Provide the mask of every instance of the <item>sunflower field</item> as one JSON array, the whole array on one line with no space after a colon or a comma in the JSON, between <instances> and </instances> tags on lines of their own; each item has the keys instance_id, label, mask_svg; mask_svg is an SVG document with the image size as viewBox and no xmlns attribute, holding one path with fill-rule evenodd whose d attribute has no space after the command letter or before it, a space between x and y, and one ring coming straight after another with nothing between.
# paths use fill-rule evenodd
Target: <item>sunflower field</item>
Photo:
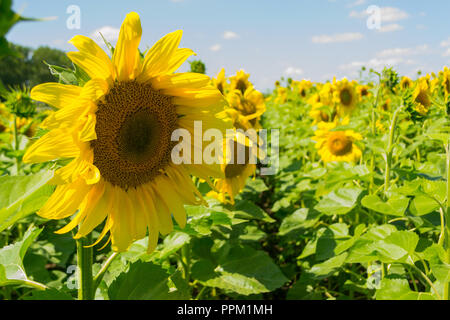
<instances>
[{"instance_id":1,"label":"sunflower field","mask_svg":"<svg viewBox=\"0 0 450 320\"><path fill-rule=\"evenodd\" d=\"M335 79L322 83L281 77L269 92L259 92L252 83L252 76L243 70L221 70L214 79L205 75L205 66L189 48L179 48L182 30L165 35L145 52L138 51L143 31L138 13L126 14L116 46L106 41L107 52L87 36L79 35L70 40L75 50L67 54L70 66L46 65L51 80L31 86L1 86L0 128L0 300L450 300L450 70L446 68L410 80L389 67L380 72L363 68L359 80ZM222 140L213 142L217 150L225 150L223 163L176 163L172 151L182 147L182 156L202 154L208 146L189 139L179 144L170 137L176 129L195 136L197 120L202 122L202 133L209 129L225 134ZM11 1L1 1L0 66L7 55L18 55L3 37L14 24L24 19L10 10ZM236 163L237 151L238 147L245 151L244 161ZM191 72L176 71L190 59ZM263 174L268 165L276 169L272 174ZM248 130L256 132L256 136L244 134Z\"/></svg>"}]
</instances>

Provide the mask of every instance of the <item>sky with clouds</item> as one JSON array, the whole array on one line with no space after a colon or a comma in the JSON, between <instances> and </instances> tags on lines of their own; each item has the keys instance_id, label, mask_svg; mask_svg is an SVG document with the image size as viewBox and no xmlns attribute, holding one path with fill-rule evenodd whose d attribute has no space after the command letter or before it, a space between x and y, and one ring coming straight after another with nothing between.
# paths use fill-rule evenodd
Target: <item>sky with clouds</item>
<instances>
[{"instance_id":1,"label":"sky with clouds","mask_svg":"<svg viewBox=\"0 0 450 320\"><path fill-rule=\"evenodd\" d=\"M97 41L102 42L99 31L114 45L121 24L127 12L134 11L140 13L143 29L141 49L145 50L165 34L180 29L185 30L181 46L193 49L206 64L208 75L215 76L223 66L229 76L242 68L251 74L251 80L260 91L272 87L274 82L282 76L315 81L325 81L337 77L357 78L361 66L380 70L386 65L396 67L401 74L415 77L418 70L425 72L439 71L446 65L450 65L450 1L446 0L384 0L375 1L367 0L209 0L131 0L123 1L100 0L14 0L14 9L26 16L53 18L44 22L30 22L18 24L8 35L8 41L32 47L46 45L68 51L75 50L68 42L74 35L81 34L93 37ZM67 10L73 5L80 8L80 29L69 29L66 22L74 11ZM188 71L187 62L180 71Z\"/></svg>"}]
</instances>

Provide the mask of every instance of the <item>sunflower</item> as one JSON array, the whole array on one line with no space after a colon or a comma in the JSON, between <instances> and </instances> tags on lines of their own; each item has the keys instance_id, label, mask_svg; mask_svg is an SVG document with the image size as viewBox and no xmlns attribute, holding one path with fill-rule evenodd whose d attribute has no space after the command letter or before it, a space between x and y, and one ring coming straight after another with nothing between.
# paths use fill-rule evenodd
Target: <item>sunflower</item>
<instances>
[{"instance_id":1,"label":"sunflower","mask_svg":"<svg viewBox=\"0 0 450 320\"><path fill-rule=\"evenodd\" d=\"M419 79L413 92L413 97L412 95L414 106L415 111L422 115L426 115L427 114L432 103L431 101L429 85L427 78L423 78Z\"/></svg>"},{"instance_id":2,"label":"sunflower","mask_svg":"<svg viewBox=\"0 0 450 320\"><path fill-rule=\"evenodd\" d=\"M337 103L338 107L338 114L341 116L345 116L351 114L356 107L358 99L356 90L353 82L349 82L345 77L343 80L339 81L334 84L335 87L333 95L335 103Z\"/></svg>"},{"instance_id":3,"label":"sunflower","mask_svg":"<svg viewBox=\"0 0 450 320\"><path fill-rule=\"evenodd\" d=\"M244 70L239 70L236 75L232 77L230 77L230 91L238 90L243 94L245 93L247 89L253 87L253 86L249 80L250 74L246 74Z\"/></svg>"},{"instance_id":4,"label":"sunflower","mask_svg":"<svg viewBox=\"0 0 450 320\"><path fill-rule=\"evenodd\" d=\"M400 84L401 89L405 90L411 88L412 88L412 87L414 83L409 77L404 76L401 81Z\"/></svg>"},{"instance_id":5,"label":"sunflower","mask_svg":"<svg viewBox=\"0 0 450 320\"><path fill-rule=\"evenodd\" d=\"M333 98L334 92L333 85L330 83L325 83L320 89L319 93L320 99L320 100L323 104L331 107L334 106Z\"/></svg>"},{"instance_id":6,"label":"sunflower","mask_svg":"<svg viewBox=\"0 0 450 320\"><path fill-rule=\"evenodd\" d=\"M367 85L358 85L356 89L357 92L359 97L360 97L360 101L362 101L366 98L370 97L371 96L370 87Z\"/></svg>"},{"instance_id":7,"label":"sunflower","mask_svg":"<svg viewBox=\"0 0 450 320\"><path fill-rule=\"evenodd\" d=\"M312 139L317 142L316 147L321 158L325 163L337 161L340 162L356 162L362 157L362 153L358 146L355 143L355 141L362 140L362 136L352 130L338 131L331 131L337 127L337 122L325 123L323 122L318 124L318 129L315 133L315 135Z\"/></svg>"},{"instance_id":8,"label":"sunflower","mask_svg":"<svg viewBox=\"0 0 450 320\"><path fill-rule=\"evenodd\" d=\"M297 86L300 97L305 98L306 98L307 94L308 94L308 90L311 89L312 85L313 84L309 81L307 80L303 80L299 82Z\"/></svg>"},{"instance_id":9,"label":"sunflower","mask_svg":"<svg viewBox=\"0 0 450 320\"><path fill-rule=\"evenodd\" d=\"M312 107L309 113L310 117L314 119L313 125L314 125L321 122L327 122L331 121L331 117L329 112L328 111L329 107L324 105L320 102L317 102L312 104L311 103Z\"/></svg>"},{"instance_id":10,"label":"sunflower","mask_svg":"<svg viewBox=\"0 0 450 320\"><path fill-rule=\"evenodd\" d=\"M450 97L450 71L446 66L442 74L442 80L441 84L443 88L443 89L446 99L449 95Z\"/></svg>"},{"instance_id":11,"label":"sunflower","mask_svg":"<svg viewBox=\"0 0 450 320\"><path fill-rule=\"evenodd\" d=\"M235 123L235 127L240 128L247 130L251 128L256 129L262 128L259 122L262 115L266 110L265 100L263 94L252 87L249 87L243 95L239 90L232 91L227 95L227 99L230 107L238 112L240 117L237 118L241 120L238 126Z\"/></svg>"},{"instance_id":12,"label":"sunflower","mask_svg":"<svg viewBox=\"0 0 450 320\"><path fill-rule=\"evenodd\" d=\"M233 134L224 139L223 144L223 153L222 170L225 176L225 178L215 180L215 189L218 191L211 191L208 195L219 199L221 202L234 204L236 195L245 187L247 179L256 173L256 163L261 152L258 147L256 138L254 142L243 134L236 130Z\"/></svg>"},{"instance_id":13,"label":"sunflower","mask_svg":"<svg viewBox=\"0 0 450 320\"><path fill-rule=\"evenodd\" d=\"M288 89L284 87L277 87L277 95L275 100L273 101L278 104L283 104L286 102L287 98L287 93Z\"/></svg>"},{"instance_id":14,"label":"sunflower","mask_svg":"<svg viewBox=\"0 0 450 320\"><path fill-rule=\"evenodd\" d=\"M213 83L216 88L224 95L225 95L227 87L227 83L225 75L225 70L223 67L215 79L213 79Z\"/></svg>"},{"instance_id":15,"label":"sunflower","mask_svg":"<svg viewBox=\"0 0 450 320\"><path fill-rule=\"evenodd\" d=\"M191 49L178 49L183 31L176 31L161 38L142 59L138 49L142 32L139 14L132 12L127 15L121 27L118 41L111 59L93 40L83 36L76 36L70 41L80 52L68 52L68 57L88 74L91 80L82 87L55 83L42 84L32 90L32 98L60 109L43 121L43 129L51 130L29 148L24 158L26 163L36 163L68 158L73 159L68 165L57 170L52 181L57 187L54 193L37 214L48 219L63 219L76 214L70 223L56 233L66 233L79 226L76 239L86 236L106 219L104 228L94 246L109 232L113 251L125 252L133 241L144 238L149 233L148 251L153 251L157 245L159 234L166 235L173 229L172 215L182 229L186 223L186 216L183 204L205 203L190 177L190 173L208 181L210 177L223 177L220 165L186 164L177 165L172 162L171 153L174 146L170 136L177 129L186 129L193 136L195 120L202 120L203 130L210 128L221 128L225 130L226 125L218 115L226 103L219 91L210 84L210 78L202 74L184 73L174 73L188 57L194 54Z\"/></svg>"}]
</instances>

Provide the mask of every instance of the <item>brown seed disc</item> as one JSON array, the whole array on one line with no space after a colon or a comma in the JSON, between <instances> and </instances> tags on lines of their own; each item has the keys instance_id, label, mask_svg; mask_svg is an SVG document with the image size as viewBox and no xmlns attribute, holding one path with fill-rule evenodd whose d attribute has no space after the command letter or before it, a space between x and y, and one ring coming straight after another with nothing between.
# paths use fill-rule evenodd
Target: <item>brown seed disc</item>
<instances>
[{"instance_id":1,"label":"brown seed disc","mask_svg":"<svg viewBox=\"0 0 450 320\"><path fill-rule=\"evenodd\" d=\"M103 178L110 183L123 189L135 188L152 180L161 173L161 169L169 164L172 149L174 144L171 140L172 133L177 128L177 113L170 97L166 96L155 90L149 85L132 81L116 83L103 100L97 103L98 109L96 113L96 126L97 140L90 142L94 152L94 164L99 170Z\"/></svg>"}]
</instances>

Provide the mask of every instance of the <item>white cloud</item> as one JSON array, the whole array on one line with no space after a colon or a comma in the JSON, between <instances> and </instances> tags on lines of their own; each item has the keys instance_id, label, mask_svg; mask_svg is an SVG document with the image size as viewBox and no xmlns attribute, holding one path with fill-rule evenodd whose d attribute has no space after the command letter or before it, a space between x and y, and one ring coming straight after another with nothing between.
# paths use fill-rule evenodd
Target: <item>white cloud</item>
<instances>
[{"instance_id":1,"label":"white cloud","mask_svg":"<svg viewBox=\"0 0 450 320\"><path fill-rule=\"evenodd\" d=\"M221 50L222 46L220 44L216 44L212 46L209 48L209 49L214 52L216 52L220 50Z\"/></svg>"},{"instance_id":2,"label":"white cloud","mask_svg":"<svg viewBox=\"0 0 450 320\"><path fill-rule=\"evenodd\" d=\"M287 68L284 73L289 76L297 75L301 75L303 74L303 70L299 68L296 68L291 66Z\"/></svg>"},{"instance_id":3,"label":"white cloud","mask_svg":"<svg viewBox=\"0 0 450 320\"><path fill-rule=\"evenodd\" d=\"M227 40L230 40L239 38L239 35L236 33L232 31L225 31L223 35L223 38Z\"/></svg>"},{"instance_id":4,"label":"white cloud","mask_svg":"<svg viewBox=\"0 0 450 320\"><path fill-rule=\"evenodd\" d=\"M377 30L380 32L392 32L402 30L404 29L404 27L398 24L388 24L380 27L381 28Z\"/></svg>"},{"instance_id":5,"label":"white cloud","mask_svg":"<svg viewBox=\"0 0 450 320\"><path fill-rule=\"evenodd\" d=\"M339 66L339 69L349 71L360 69L361 67L372 68L378 70L380 70L386 66L391 67L397 67L400 65L411 65L417 63L411 59L405 59L402 57L391 57L389 58L374 58L367 61L355 61L348 64L343 65Z\"/></svg>"},{"instance_id":6,"label":"white cloud","mask_svg":"<svg viewBox=\"0 0 450 320\"><path fill-rule=\"evenodd\" d=\"M381 7L380 10L380 14L381 22L394 22L399 21L405 19L409 17L408 13L400 9L393 7ZM365 18L369 16L369 14L366 10L362 11L356 11L354 10L350 12L349 16L353 18Z\"/></svg>"},{"instance_id":7,"label":"white cloud","mask_svg":"<svg viewBox=\"0 0 450 320\"><path fill-rule=\"evenodd\" d=\"M416 55L422 54L426 54L429 50L429 46L425 44L423 45L412 48L397 48L387 49L377 53L377 57L383 58L394 57L402 57Z\"/></svg>"},{"instance_id":8,"label":"white cloud","mask_svg":"<svg viewBox=\"0 0 450 320\"><path fill-rule=\"evenodd\" d=\"M447 39L442 41L441 44L442 47L450 47L450 37Z\"/></svg>"},{"instance_id":9,"label":"white cloud","mask_svg":"<svg viewBox=\"0 0 450 320\"><path fill-rule=\"evenodd\" d=\"M118 40L120 29L109 26L105 26L98 29L91 33L90 37L96 42L104 46L104 42L100 34L101 33L105 39L109 42L114 42Z\"/></svg>"},{"instance_id":10,"label":"white cloud","mask_svg":"<svg viewBox=\"0 0 450 320\"><path fill-rule=\"evenodd\" d=\"M446 52L444 52L443 56L446 57L450 56L450 48L447 48Z\"/></svg>"},{"instance_id":11,"label":"white cloud","mask_svg":"<svg viewBox=\"0 0 450 320\"><path fill-rule=\"evenodd\" d=\"M364 4L368 1L366 0L356 0L356 1L348 5L349 8L359 6Z\"/></svg>"},{"instance_id":12,"label":"white cloud","mask_svg":"<svg viewBox=\"0 0 450 320\"><path fill-rule=\"evenodd\" d=\"M329 43L336 43L349 42L359 40L363 38L364 36L360 33L340 33L342 34L327 35L323 35L313 36L312 41L314 43L318 43L322 44Z\"/></svg>"}]
</instances>

